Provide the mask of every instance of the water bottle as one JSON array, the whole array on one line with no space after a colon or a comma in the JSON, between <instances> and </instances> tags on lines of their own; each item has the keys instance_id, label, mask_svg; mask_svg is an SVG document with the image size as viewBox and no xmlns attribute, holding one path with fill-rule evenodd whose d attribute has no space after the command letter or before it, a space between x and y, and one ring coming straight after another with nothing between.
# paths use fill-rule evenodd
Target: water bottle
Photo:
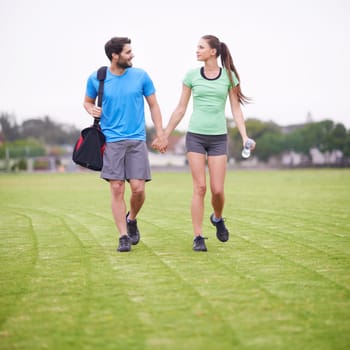
<instances>
[{"instance_id":1,"label":"water bottle","mask_svg":"<svg viewBox=\"0 0 350 350\"><path fill-rule=\"evenodd\" d=\"M248 139L245 143L244 147L241 154L243 158L249 158L251 154L251 149L254 144L254 140L250 139Z\"/></svg>"}]
</instances>

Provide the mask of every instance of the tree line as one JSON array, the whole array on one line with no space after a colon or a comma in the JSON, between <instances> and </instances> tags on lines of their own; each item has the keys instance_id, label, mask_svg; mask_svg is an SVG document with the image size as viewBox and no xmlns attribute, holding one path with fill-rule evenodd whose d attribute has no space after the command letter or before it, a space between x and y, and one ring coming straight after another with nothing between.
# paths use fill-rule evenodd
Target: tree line
<instances>
[{"instance_id":1,"label":"tree line","mask_svg":"<svg viewBox=\"0 0 350 350\"><path fill-rule=\"evenodd\" d=\"M285 152L295 152L308 156L311 148L316 148L321 152L341 151L345 162L350 158L350 131L341 123L337 123L331 120L325 120L317 122L311 121L301 125L281 126L272 122L264 122L257 119L247 119L246 124L249 136L256 140L257 147L253 154L261 161L265 162L272 156L280 156ZM48 116L26 120L18 124L14 115L3 112L0 116L0 158L4 158L6 149L11 149L11 155L17 157L46 155L48 148L59 154L66 152L63 147L68 145L73 146L81 131L76 126L72 125L57 123ZM229 145L229 157L237 160L241 159L241 140L238 130L230 121L228 125ZM147 129L147 142L149 146L155 132L153 127ZM180 136L185 134L177 131Z\"/></svg>"},{"instance_id":2,"label":"tree line","mask_svg":"<svg viewBox=\"0 0 350 350\"><path fill-rule=\"evenodd\" d=\"M57 123L48 116L41 118L35 118L26 120L19 124L17 122L15 116L7 113L0 114L0 158L4 158L6 151L10 149L11 157L31 157L47 155L48 151L61 155L65 153L65 146L74 144L79 136L80 131L73 125Z\"/></svg>"},{"instance_id":3,"label":"tree line","mask_svg":"<svg viewBox=\"0 0 350 350\"><path fill-rule=\"evenodd\" d=\"M257 141L257 147L255 153L259 160L266 161L272 156L280 156L286 152L294 152L309 156L311 149L315 148L323 153L328 152L339 151L343 154L344 161L350 157L350 131L341 123L336 123L331 120L325 120L317 122L308 122L304 124L283 127L271 122L264 122L254 119L246 121L246 126L250 136ZM237 128L230 128L229 131L232 148L230 151L235 159L237 159L239 151L235 145L240 142L240 137Z\"/></svg>"}]
</instances>

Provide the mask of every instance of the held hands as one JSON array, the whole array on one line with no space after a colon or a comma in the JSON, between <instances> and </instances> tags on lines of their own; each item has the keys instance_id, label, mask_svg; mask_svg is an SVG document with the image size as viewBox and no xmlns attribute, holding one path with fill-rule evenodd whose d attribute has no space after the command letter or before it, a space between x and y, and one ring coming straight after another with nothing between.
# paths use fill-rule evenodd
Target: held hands
<instances>
[{"instance_id":1,"label":"held hands","mask_svg":"<svg viewBox=\"0 0 350 350\"><path fill-rule=\"evenodd\" d=\"M168 144L168 140L164 134L158 136L153 140L152 144L152 148L157 150L161 153L165 153L167 149Z\"/></svg>"}]
</instances>

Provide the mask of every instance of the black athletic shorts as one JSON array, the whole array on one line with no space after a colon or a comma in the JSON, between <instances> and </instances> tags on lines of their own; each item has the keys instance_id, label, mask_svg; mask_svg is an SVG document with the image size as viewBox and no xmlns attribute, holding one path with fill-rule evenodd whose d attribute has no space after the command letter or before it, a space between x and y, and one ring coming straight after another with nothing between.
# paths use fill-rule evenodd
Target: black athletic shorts
<instances>
[{"instance_id":1,"label":"black athletic shorts","mask_svg":"<svg viewBox=\"0 0 350 350\"><path fill-rule=\"evenodd\" d=\"M186 148L187 152L192 152L196 153L207 154L208 156L212 156L227 155L227 134L217 135L210 135L198 134L190 132L187 132L186 137Z\"/></svg>"}]
</instances>

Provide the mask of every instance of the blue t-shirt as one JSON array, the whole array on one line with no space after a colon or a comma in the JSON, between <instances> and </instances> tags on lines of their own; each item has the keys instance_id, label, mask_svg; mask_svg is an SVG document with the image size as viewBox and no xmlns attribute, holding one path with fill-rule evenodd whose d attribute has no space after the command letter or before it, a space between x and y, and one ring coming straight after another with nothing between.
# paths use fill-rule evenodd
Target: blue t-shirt
<instances>
[{"instance_id":1,"label":"blue t-shirt","mask_svg":"<svg viewBox=\"0 0 350 350\"><path fill-rule=\"evenodd\" d=\"M124 140L137 140L146 141L144 105L144 96L149 96L155 93L155 88L152 81L146 72L139 68L135 68L131 67L126 69L123 75L119 76L113 74L107 68L102 104L102 112L100 124L107 142L112 142ZM97 78L97 72L93 72L87 80L86 95L93 99L97 97L99 82Z\"/></svg>"}]
</instances>

